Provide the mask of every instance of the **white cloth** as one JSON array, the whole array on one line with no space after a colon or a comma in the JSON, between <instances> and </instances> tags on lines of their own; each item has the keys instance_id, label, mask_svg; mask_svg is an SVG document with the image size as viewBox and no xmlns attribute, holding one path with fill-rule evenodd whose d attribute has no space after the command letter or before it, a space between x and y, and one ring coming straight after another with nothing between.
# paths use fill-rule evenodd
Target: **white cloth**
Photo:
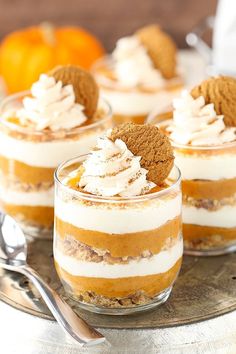
<instances>
[{"instance_id":1,"label":"white cloth","mask_svg":"<svg viewBox=\"0 0 236 354\"><path fill-rule=\"evenodd\" d=\"M213 35L213 58L214 71L219 74L226 74L236 76L236 0L219 0L216 14Z\"/></svg>"},{"instance_id":2,"label":"white cloth","mask_svg":"<svg viewBox=\"0 0 236 354\"><path fill-rule=\"evenodd\" d=\"M218 354L232 354L236 353L236 312L231 313L214 319L199 323L190 325L163 329L129 330L99 329L99 331L105 335L110 344L106 343L95 347L85 348L81 348L69 338L68 339L64 333L55 322L37 318L14 309L5 304L0 301L0 353L3 354L141 354L145 353L152 354Z\"/></svg>"}]
</instances>

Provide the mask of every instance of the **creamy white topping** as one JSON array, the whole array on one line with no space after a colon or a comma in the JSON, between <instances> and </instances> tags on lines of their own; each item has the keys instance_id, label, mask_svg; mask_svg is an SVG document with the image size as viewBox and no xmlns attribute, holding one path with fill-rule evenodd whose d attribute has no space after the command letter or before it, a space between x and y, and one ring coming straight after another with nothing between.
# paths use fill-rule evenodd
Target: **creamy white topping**
<instances>
[{"instance_id":1,"label":"creamy white topping","mask_svg":"<svg viewBox=\"0 0 236 354\"><path fill-rule=\"evenodd\" d=\"M168 127L168 129L171 133L170 137L175 143L182 144L189 144L195 146L210 145L219 145L225 143L234 141L236 138L236 128L230 127L226 127L223 120L224 116L216 114L213 103L205 105L205 101L203 95L195 99L186 91L183 91L181 97L173 100L174 111L173 118L173 124Z\"/></svg>"},{"instance_id":2,"label":"creamy white topping","mask_svg":"<svg viewBox=\"0 0 236 354\"><path fill-rule=\"evenodd\" d=\"M148 171L140 166L140 161L141 157L133 155L122 140L118 139L114 142L105 136L106 137L99 138L96 147L88 158L83 164L85 170L81 177L79 184L85 191L95 195L98 195L106 197L118 195L124 197L138 196L146 193L156 185L152 182L148 182L146 178Z\"/></svg>"},{"instance_id":3,"label":"creamy white topping","mask_svg":"<svg viewBox=\"0 0 236 354\"><path fill-rule=\"evenodd\" d=\"M85 107L75 102L75 96L72 84L63 86L61 81L56 82L56 80L52 77L47 76L46 74L41 74L38 82L37 82L32 85L31 92L32 97L25 97L23 100L23 108L17 111L16 114L22 124L32 125L38 131L48 128L54 131L62 129L70 129L79 126L86 121L87 118L83 112L84 108Z\"/></svg>"},{"instance_id":4,"label":"creamy white topping","mask_svg":"<svg viewBox=\"0 0 236 354\"><path fill-rule=\"evenodd\" d=\"M133 260L126 264L110 264L103 262L98 263L78 260L73 257L64 255L63 253L56 249L54 255L57 262L62 268L70 274L76 276L92 277L101 278L115 278L113 279L128 277L139 276L143 276L155 274L159 274L164 273L171 269L182 256L183 252L183 243L181 238L175 245L168 249L164 250L153 256L149 258L143 258L137 261Z\"/></svg>"},{"instance_id":5,"label":"creamy white topping","mask_svg":"<svg viewBox=\"0 0 236 354\"><path fill-rule=\"evenodd\" d=\"M118 40L116 47L112 54L115 62L114 69L117 78L119 82L128 87L134 87L140 84L149 87L163 87L164 80L160 72L154 66L144 46L140 43L139 39L135 36L131 36L129 37L125 37Z\"/></svg>"},{"instance_id":6,"label":"creamy white topping","mask_svg":"<svg viewBox=\"0 0 236 354\"><path fill-rule=\"evenodd\" d=\"M136 203L132 202L123 207L113 204L111 208L109 204L102 205L102 203L84 203L78 200L63 201L60 197L56 195L55 204L55 214L59 219L76 227L81 229L97 231L107 233L115 237L115 234L123 234L139 232L157 229L169 221L181 215L181 192L169 199L166 197L150 200L146 203Z\"/></svg>"}]
</instances>

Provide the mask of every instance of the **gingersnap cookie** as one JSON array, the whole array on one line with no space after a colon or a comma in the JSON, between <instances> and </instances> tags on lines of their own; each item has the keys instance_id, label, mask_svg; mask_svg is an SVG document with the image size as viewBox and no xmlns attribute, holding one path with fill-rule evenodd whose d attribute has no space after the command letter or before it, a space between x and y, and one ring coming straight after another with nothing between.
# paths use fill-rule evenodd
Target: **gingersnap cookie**
<instances>
[{"instance_id":1,"label":"gingersnap cookie","mask_svg":"<svg viewBox=\"0 0 236 354\"><path fill-rule=\"evenodd\" d=\"M199 85L193 88L191 92L192 97L196 99L198 96L203 96L206 104L213 103L217 115L224 115L224 122L226 126L236 127L236 79L231 77L225 76L221 76L217 77L212 77L204 81Z\"/></svg>"},{"instance_id":2,"label":"gingersnap cookie","mask_svg":"<svg viewBox=\"0 0 236 354\"><path fill-rule=\"evenodd\" d=\"M141 160L140 163L142 167L148 170L147 179L159 185L167 178L173 166L174 158L173 149L168 138L163 134L160 131L156 126L150 125L139 125L132 123L125 123L112 129L111 133L109 134L109 138L113 141L120 139L126 143L128 149L136 156L141 156Z\"/></svg>"},{"instance_id":3,"label":"gingersnap cookie","mask_svg":"<svg viewBox=\"0 0 236 354\"><path fill-rule=\"evenodd\" d=\"M146 49L156 69L160 70L164 78L170 79L176 76L176 55L177 49L175 44L171 37L167 34L162 31L158 25L149 25L138 30L135 34Z\"/></svg>"},{"instance_id":4,"label":"gingersnap cookie","mask_svg":"<svg viewBox=\"0 0 236 354\"><path fill-rule=\"evenodd\" d=\"M62 81L63 85L67 85L71 84L73 86L75 95L76 102L84 106L85 108L84 112L88 118L92 118L97 108L98 101L99 91L98 87L92 75L87 71L77 66L69 65L64 66L58 66L51 70L48 75L54 77L56 81Z\"/></svg>"}]
</instances>

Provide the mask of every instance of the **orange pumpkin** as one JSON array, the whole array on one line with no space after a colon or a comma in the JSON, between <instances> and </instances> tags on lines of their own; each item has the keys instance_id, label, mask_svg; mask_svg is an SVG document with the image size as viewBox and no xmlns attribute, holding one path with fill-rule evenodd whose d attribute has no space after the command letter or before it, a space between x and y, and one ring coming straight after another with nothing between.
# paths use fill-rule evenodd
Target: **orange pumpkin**
<instances>
[{"instance_id":1,"label":"orange pumpkin","mask_svg":"<svg viewBox=\"0 0 236 354\"><path fill-rule=\"evenodd\" d=\"M75 27L67 27L55 28L49 24L43 24L40 26L27 28L23 30L14 32L5 37L0 47L0 72L6 83L7 89L11 93L28 89L38 78L40 73L46 72L55 66L61 64L74 64L89 69L94 61L104 54L104 48L97 38L88 32L81 28Z\"/></svg>"}]
</instances>

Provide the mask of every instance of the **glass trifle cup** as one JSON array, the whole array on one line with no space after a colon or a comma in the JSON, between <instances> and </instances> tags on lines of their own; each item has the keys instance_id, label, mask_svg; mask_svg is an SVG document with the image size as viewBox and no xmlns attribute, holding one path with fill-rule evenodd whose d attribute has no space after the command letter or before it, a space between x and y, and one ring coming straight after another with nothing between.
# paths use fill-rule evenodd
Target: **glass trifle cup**
<instances>
[{"instance_id":1,"label":"glass trifle cup","mask_svg":"<svg viewBox=\"0 0 236 354\"><path fill-rule=\"evenodd\" d=\"M0 192L0 201L2 210L15 218L21 225L27 235L35 237L41 237L48 238L52 237L52 230L54 214L53 208L54 182L53 176L56 168L63 160L73 157L76 152L87 153L94 145L98 136L112 126L112 116L109 104L101 99L99 105L97 112L92 120L82 125L68 130L62 129L55 131L47 130L39 131L31 127L20 125L18 118L8 112L16 112L22 108L22 102L25 97L29 95L29 91L10 96L2 101L0 108L0 179L1 183Z\"/></svg>"},{"instance_id":2,"label":"glass trifle cup","mask_svg":"<svg viewBox=\"0 0 236 354\"><path fill-rule=\"evenodd\" d=\"M56 269L67 293L78 302L81 307L94 312L106 314L127 314L145 310L159 305L167 300L178 274L181 265L183 249L181 227L181 197L180 174L178 168L174 167L168 180L169 185L164 189L141 196L128 198L118 197L101 197L75 190L68 182L68 175L82 164L87 156L81 156L61 164L55 174L55 205L54 256Z\"/></svg>"},{"instance_id":3,"label":"glass trifle cup","mask_svg":"<svg viewBox=\"0 0 236 354\"><path fill-rule=\"evenodd\" d=\"M147 117L152 110L158 107L158 111L162 112L164 110L170 111L173 98L177 96L183 87L183 83L180 77L174 78L166 81L164 87L163 85L154 87L147 87L139 85L128 87L122 85L118 80L110 78L114 69L114 62L111 56L106 57L98 60L93 67L93 73L99 85L102 96L108 100L112 107L114 113L113 116L113 120L115 124L121 124L127 122L132 122L138 124L142 124L146 121Z\"/></svg>"},{"instance_id":4,"label":"glass trifle cup","mask_svg":"<svg viewBox=\"0 0 236 354\"><path fill-rule=\"evenodd\" d=\"M190 255L205 256L225 254L236 250L236 133L236 127L229 125L223 114L219 115L216 111L217 101L207 99L202 94L194 98L185 90L180 98L174 101L174 110L173 119L157 123L160 129L169 137L174 150L175 162L181 170L183 199L183 232L185 253ZM201 86L206 87L211 85L220 96L219 85L226 81L231 83L231 78L220 78L207 79ZM233 84L236 90L236 80L233 78ZM152 123L156 123L153 118Z\"/></svg>"},{"instance_id":5,"label":"glass trifle cup","mask_svg":"<svg viewBox=\"0 0 236 354\"><path fill-rule=\"evenodd\" d=\"M93 65L92 72L100 88L102 94L110 103L114 113L113 119L116 124L121 124L127 122L132 122L138 124L143 124L151 111L156 108L161 111L167 109L171 110L172 99L178 95L183 86L183 76L176 64L177 58L177 50L174 41L156 25L151 25L138 30L137 32L130 36L119 39L114 50L110 55L100 59Z\"/></svg>"},{"instance_id":6,"label":"glass trifle cup","mask_svg":"<svg viewBox=\"0 0 236 354\"><path fill-rule=\"evenodd\" d=\"M213 146L207 146L197 147L183 146L173 143L175 154L175 161L178 165L182 174L183 210L183 230L185 250L185 254L200 255L218 255L236 251L236 147L236 141L231 143Z\"/></svg>"}]
</instances>

